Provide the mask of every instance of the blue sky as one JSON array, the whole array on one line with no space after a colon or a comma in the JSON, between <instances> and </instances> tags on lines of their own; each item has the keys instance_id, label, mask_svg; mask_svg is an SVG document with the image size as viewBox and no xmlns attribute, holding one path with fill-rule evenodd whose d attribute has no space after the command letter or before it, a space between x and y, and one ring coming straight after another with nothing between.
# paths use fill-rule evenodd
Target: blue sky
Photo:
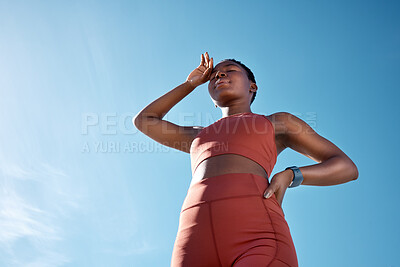
<instances>
[{"instance_id":1,"label":"blue sky","mask_svg":"<svg viewBox=\"0 0 400 267\"><path fill-rule=\"evenodd\" d=\"M300 266L312 267L323 266L398 266L397 249L400 245L399 187L400 181L397 173L399 144L399 64L400 60L399 5L397 1L251 1L245 4L240 1L0 1L0 157L0 266L168 266L178 226L179 212L191 180L190 159L188 154L162 146L135 129L131 122L132 117L149 103L185 81L187 76L199 63L201 53L208 51L216 62L226 58L240 59L254 71L259 90L252 108L253 112L263 114L285 111L298 116L344 151L359 167L359 180L335 186L302 186L286 190L283 207L297 251ZM181 125L208 125L221 117L221 112L213 106L205 83L170 110L165 119ZM304 166L316 163L288 148L280 154L272 175L291 165Z\"/></svg>"}]
</instances>

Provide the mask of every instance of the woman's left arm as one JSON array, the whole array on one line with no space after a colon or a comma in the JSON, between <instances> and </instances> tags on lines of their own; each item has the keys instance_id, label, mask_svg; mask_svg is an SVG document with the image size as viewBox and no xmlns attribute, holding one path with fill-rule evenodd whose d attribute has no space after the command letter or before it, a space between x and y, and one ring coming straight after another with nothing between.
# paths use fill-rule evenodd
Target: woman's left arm
<instances>
[{"instance_id":1,"label":"woman's left arm","mask_svg":"<svg viewBox=\"0 0 400 267\"><path fill-rule=\"evenodd\" d=\"M286 112L281 112L276 114L276 121L282 124L284 131L281 139L284 145L312 159L319 163L312 165L299 167L304 179L301 185L307 185L324 186L335 185L345 183L358 178L358 171L357 167L351 159L341 150L331 142L318 134L306 123L296 116Z\"/></svg>"},{"instance_id":2,"label":"woman's left arm","mask_svg":"<svg viewBox=\"0 0 400 267\"><path fill-rule=\"evenodd\" d=\"M275 124L275 130L279 128L279 139L284 148L288 147L319 163L313 165L305 166L299 168L303 176L303 180L301 185L307 185L324 186L335 185L345 183L358 178L358 169L351 159L341 150L331 142L318 134L305 122L292 114L285 112L280 112L270 115ZM286 191L292 180L294 175L292 170L288 169L277 173L271 178L271 182L264 192L264 197L268 198L275 194L277 201L281 206Z\"/></svg>"}]
</instances>

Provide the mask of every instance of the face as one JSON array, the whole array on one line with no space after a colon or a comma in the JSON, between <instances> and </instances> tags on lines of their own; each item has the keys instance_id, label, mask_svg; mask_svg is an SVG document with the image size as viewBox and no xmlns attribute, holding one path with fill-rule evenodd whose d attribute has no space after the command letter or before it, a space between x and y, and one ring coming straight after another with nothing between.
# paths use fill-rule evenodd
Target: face
<instances>
[{"instance_id":1,"label":"face","mask_svg":"<svg viewBox=\"0 0 400 267\"><path fill-rule=\"evenodd\" d=\"M225 61L220 63L214 67L210 77L210 81L208 85L208 89L211 97L219 106L226 106L231 100L248 101L253 94L249 91L252 84L256 85L250 81L248 77L247 72L238 64L234 62L230 61Z\"/></svg>"}]
</instances>

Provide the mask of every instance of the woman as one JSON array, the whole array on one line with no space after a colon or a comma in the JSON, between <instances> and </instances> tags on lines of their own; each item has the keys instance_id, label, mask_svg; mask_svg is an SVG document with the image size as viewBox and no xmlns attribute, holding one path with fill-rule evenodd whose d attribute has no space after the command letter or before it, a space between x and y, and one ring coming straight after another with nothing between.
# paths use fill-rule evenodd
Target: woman
<instances>
[{"instance_id":1,"label":"woman","mask_svg":"<svg viewBox=\"0 0 400 267\"><path fill-rule=\"evenodd\" d=\"M250 107L258 90L253 73L242 63L233 59L223 60L213 68L213 59L206 53L201 55L201 63L187 78L185 82L148 105L134 119L134 123L137 128L153 139L167 146L190 153L192 168L192 181L181 210L178 231L173 250L171 266L256 266L267 266L271 267L286 266L298 266L296 251L281 205L287 188L302 185L326 186L339 184L357 179L358 175L357 167L348 156L332 143L319 135L302 120L287 112L279 112L268 116L252 113ZM215 104L221 108L223 117L207 127L187 126L180 126L162 119L169 110L197 87L209 80L209 93ZM288 147L316 161L315 165L300 167L291 166L275 174L269 183L268 179L275 164L277 156Z\"/></svg>"}]
</instances>

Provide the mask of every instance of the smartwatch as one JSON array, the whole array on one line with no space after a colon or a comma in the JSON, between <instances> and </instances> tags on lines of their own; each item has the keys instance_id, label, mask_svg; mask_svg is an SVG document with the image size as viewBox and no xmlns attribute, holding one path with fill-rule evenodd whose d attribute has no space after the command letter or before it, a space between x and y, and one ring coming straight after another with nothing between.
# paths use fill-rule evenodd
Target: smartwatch
<instances>
[{"instance_id":1,"label":"smartwatch","mask_svg":"<svg viewBox=\"0 0 400 267\"><path fill-rule=\"evenodd\" d=\"M289 188L291 188L299 186L303 181L303 176L301 172L297 166L290 166L292 167L288 167L284 170L291 169L293 171L294 175L294 177L290 185L289 184Z\"/></svg>"}]
</instances>

